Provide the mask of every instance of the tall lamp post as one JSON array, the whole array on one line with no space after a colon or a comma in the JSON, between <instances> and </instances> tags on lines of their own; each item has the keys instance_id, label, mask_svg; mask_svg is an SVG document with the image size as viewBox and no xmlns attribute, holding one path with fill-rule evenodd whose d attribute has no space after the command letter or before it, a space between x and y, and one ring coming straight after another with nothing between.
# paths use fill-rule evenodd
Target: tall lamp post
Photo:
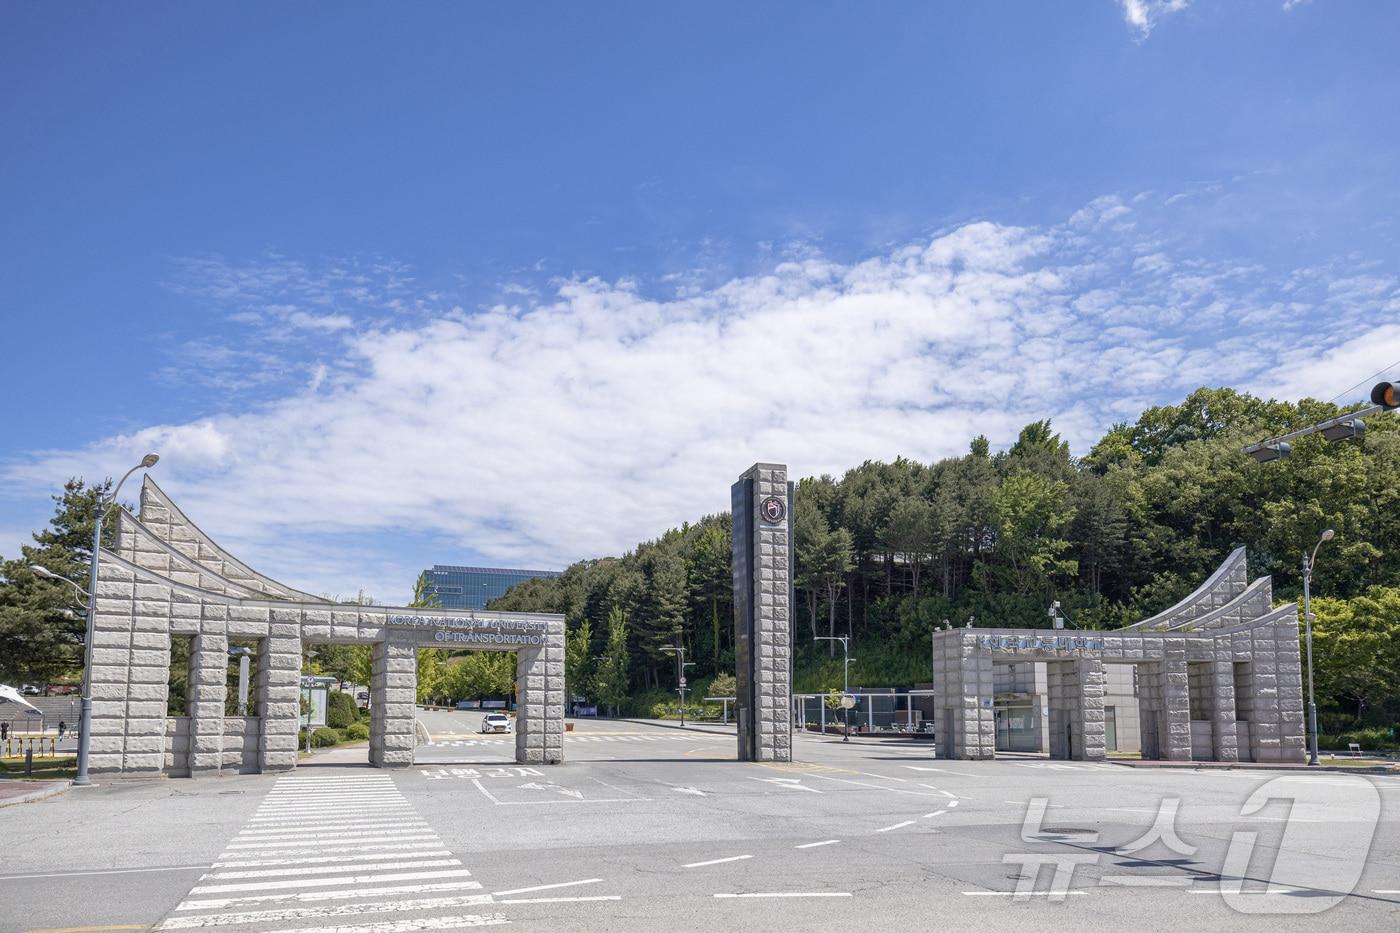
<instances>
[{"instance_id":1,"label":"tall lamp post","mask_svg":"<svg viewBox=\"0 0 1400 933\"><path fill-rule=\"evenodd\" d=\"M676 655L678 660L678 691L680 699L680 724L683 729L686 725L685 718L685 698L686 686L685 667L694 666L694 662L684 662L685 650L682 646L678 645L674 647L664 647L660 650L665 653Z\"/></svg>"},{"instance_id":2,"label":"tall lamp post","mask_svg":"<svg viewBox=\"0 0 1400 933\"><path fill-rule=\"evenodd\" d=\"M1317 713L1314 690L1312 639L1312 625L1313 615L1310 608L1310 590L1311 578L1317 552L1323 543L1332 540L1335 535L1334 529L1328 528L1323 533L1310 554L1304 551L1302 563L1306 654L1308 674L1309 714L1309 725L1311 733L1309 766L1319 766Z\"/></svg>"},{"instance_id":3,"label":"tall lamp post","mask_svg":"<svg viewBox=\"0 0 1400 933\"><path fill-rule=\"evenodd\" d=\"M826 640L839 641L843 649L843 699L849 696L849 666L853 659L849 655L849 636L815 636L815 640ZM844 731L843 742L849 742L850 730L850 706L843 705Z\"/></svg>"},{"instance_id":4,"label":"tall lamp post","mask_svg":"<svg viewBox=\"0 0 1400 933\"><path fill-rule=\"evenodd\" d=\"M102 529L106 511L116 502L123 484L136 470L152 468L159 460L158 454L150 453L124 474L110 495L104 499L99 492L97 496L90 566L90 577L87 595L87 616L84 643L84 661L77 766L73 786L88 786L90 782L88 768L92 713L92 679L91 674ZM43 576L55 578L59 575L36 569Z\"/></svg>"}]
</instances>

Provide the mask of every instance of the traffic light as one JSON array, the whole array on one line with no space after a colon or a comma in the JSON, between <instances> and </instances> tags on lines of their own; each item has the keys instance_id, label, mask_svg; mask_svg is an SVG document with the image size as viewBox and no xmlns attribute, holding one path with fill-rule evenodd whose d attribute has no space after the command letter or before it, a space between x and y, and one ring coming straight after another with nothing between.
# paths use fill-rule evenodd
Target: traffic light
<instances>
[{"instance_id":1,"label":"traffic light","mask_svg":"<svg viewBox=\"0 0 1400 933\"><path fill-rule=\"evenodd\" d=\"M1380 382L1373 387L1371 394L1372 403L1388 409L1400 408L1400 392L1395 385L1389 382Z\"/></svg>"},{"instance_id":2,"label":"traffic light","mask_svg":"<svg viewBox=\"0 0 1400 933\"><path fill-rule=\"evenodd\" d=\"M1364 421L1358 418L1352 420L1334 424L1322 429L1320 433L1327 441L1332 442L1363 438L1366 429Z\"/></svg>"},{"instance_id":3,"label":"traffic light","mask_svg":"<svg viewBox=\"0 0 1400 933\"><path fill-rule=\"evenodd\" d=\"M1248 451L1249 456L1253 457L1258 463L1265 463L1289 457L1291 453L1291 445L1285 442L1278 442L1271 445Z\"/></svg>"}]
</instances>

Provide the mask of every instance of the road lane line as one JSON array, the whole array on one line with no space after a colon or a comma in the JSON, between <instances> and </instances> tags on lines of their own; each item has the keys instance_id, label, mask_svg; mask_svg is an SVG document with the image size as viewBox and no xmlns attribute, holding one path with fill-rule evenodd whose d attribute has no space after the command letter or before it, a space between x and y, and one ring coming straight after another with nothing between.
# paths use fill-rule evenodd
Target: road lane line
<instances>
[{"instance_id":1,"label":"road lane line","mask_svg":"<svg viewBox=\"0 0 1400 933\"><path fill-rule=\"evenodd\" d=\"M916 821L908 820L896 824L878 829L875 831L882 833L905 827L912 825Z\"/></svg>"},{"instance_id":2,"label":"road lane line","mask_svg":"<svg viewBox=\"0 0 1400 933\"><path fill-rule=\"evenodd\" d=\"M1004 891L967 891L959 892L966 896L1002 896L1011 897L1063 895L1083 895L1088 892L1075 890L1067 891L1032 891L1026 892Z\"/></svg>"},{"instance_id":3,"label":"road lane line","mask_svg":"<svg viewBox=\"0 0 1400 933\"><path fill-rule=\"evenodd\" d=\"M527 893L536 891L563 888L598 883L604 880L600 878L591 878L577 881L540 885L516 889L494 892L495 897Z\"/></svg>"},{"instance_id":4,"label":"road lane line","mask_svg":"<svg viewBox=\"0 0 1400 933\"><path fill-rule=\"evenodd\" d=\"M754 857L749 854L735 856L715 859L682 865L683 868L694 868L746 860Z\"/></svg>"},{"instance_id":5,"label":"road lane line","mask_svg":"<svg viewBox=\"0 0 1400 933\"><path fill-rule=\"evenodd\" d=\"M526 904L549 903L567 903L609 901L620 901L622 896L612 895L608 896L553 897L505 899L493 901L494 904Z\"/></svg>"},{"instance_id":6,"label":"road lane line","mask_svg":"<svg viewBox=\"0 0 1400 933\"><path fill-rule=\"evenodd\" d=\"M718 893L711 895L715 898L725 899L746 898L814 898L837 897L852 897L851 892L755 892L751 893Z\"/></svg>"},{"instance_id":7,"label":"road lane line","mask_svg":"<svg viewBox=\"0 0 1400 933\"><path fill-rule=\"evenodd\" d=\"M27 874L14 874L0 876L0 881L63 877L72 877L137 873L176 871L192 871L208 869L211 865L187 865L185 866L168 866L137 868L65 871Z\"/></svg>"},{"instance_id":8,"label":"road lane line","mask_svg":"<svg viewBox=\"0 0 1400 933\"><path fill-rule=\"evenodd\" d=\"M832 839L793 846L797 849L806 849L836 844L841 841L837 839Z\"/></svg>"},{"instance_id":9,"label":"road lane line","mask_svg":"<svg viewBox=\"0 0 1400 933\"><path fill-rule=\"evenodd\" d=\"M364 837L385 838L418 835L433 832L429 826L423 824L416 826L385 827L351 831L341 830L301 830L248 837L240 833L230 843L245 844L282 842L288 840L303 840L310 838L320 841L359 840Z\"/></svg>"},{"instance_id":10,"label":"road lane line","mask_svg":"<svg viewBox=\"0 0 1400 933\"><path fill-rule=\"evenodd\" d=\"M945 809L925 814L920 819L928 819L937 817L949 812Z\"/></svg>"}]
</instances>

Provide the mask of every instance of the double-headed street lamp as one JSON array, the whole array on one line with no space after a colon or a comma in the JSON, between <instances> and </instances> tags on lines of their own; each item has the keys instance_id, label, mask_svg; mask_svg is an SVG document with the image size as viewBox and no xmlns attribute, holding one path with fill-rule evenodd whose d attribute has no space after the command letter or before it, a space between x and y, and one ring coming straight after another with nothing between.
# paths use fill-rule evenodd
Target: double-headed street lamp
<instances>
[{"instance_id":1,"label":"double-headed street lamp","mask_svg":"<svg viewBox=\"0 0 1400 933\"><path fill-rule=\"evenodd\" d=\"M87 591L87 615L84 645L84 660L77 765L73 786L86 786L90 784L88 765L91 730L92 692L91 674L102 527L106 511L117 501L120 490L127 479L139 469L148 469L158 463L159 455L150 453L124 474L110 495L104 499L99 490L96 497L93 541L91 553L89 587ZM73 581L38 565L31 565L30 569L41 577L67 582L82 593L82 588Z\"/></svg>"},{"instance_id":2,"label":"double-headed street lamp","mask_svg":"<svg viewBox=\"0 0 1400 933\"><path fill-rule=\"evenodd\" d=\"M694 666L694 662L688 662L684 661L685 649L678 645L674 647L662 647L661 652L676 655L678 660L678 691L680 698L680 727L685 728L685 700L686 684L685 667Z\"/></svg>"},{"instance_id":3,"label":"double-headed street lamp","mask_svg":"<svg viewBox=\"0 0 1400 933\"><path fill-rule=\"evenodd\" d=\"M1322 534L1310 554L1304 551L1302 564L1306 653L1308 670L1309 722L1311 734L1309 766L1316 766L1320 765L1318 749L1319 741L1313 677L1312 628L1313 615L1310 608L1310 585L1317 552L1323 543L1332 540L1335 535L1334 529L1328 528Z\"/></svg>"},{"instance_id":4,"label":"double-headed street lamp","mask_svg":"<svg viewBox=\"0 0 1400 933\"><path fill-rule=\"evenodd\" d=\"M814 636L815 640L824 640L839 641L843 649L843 701L849 696L849 664L856 659L849 657L849 644L850 636ZM850 707L843 702L845 724L843 742L849 742L850 730Z\"/></svg>"}]
</instances>

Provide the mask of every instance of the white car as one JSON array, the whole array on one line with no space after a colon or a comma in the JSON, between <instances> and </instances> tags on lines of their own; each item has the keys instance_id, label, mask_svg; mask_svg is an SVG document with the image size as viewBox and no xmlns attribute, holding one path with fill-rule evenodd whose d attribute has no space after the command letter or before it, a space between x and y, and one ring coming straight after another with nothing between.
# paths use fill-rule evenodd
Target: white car
<instances>
[{"instance_id":1,"label":"white car","mask_svg":"<svg viewBox=\"0 0 1400 933\"><path fill-rule=\"evenodd\" d=\"M513 731L513 722L510 717L500 713L488 713L483 718L480 732L485 733L509 733Z\"/></svg>"}]
</instances>

